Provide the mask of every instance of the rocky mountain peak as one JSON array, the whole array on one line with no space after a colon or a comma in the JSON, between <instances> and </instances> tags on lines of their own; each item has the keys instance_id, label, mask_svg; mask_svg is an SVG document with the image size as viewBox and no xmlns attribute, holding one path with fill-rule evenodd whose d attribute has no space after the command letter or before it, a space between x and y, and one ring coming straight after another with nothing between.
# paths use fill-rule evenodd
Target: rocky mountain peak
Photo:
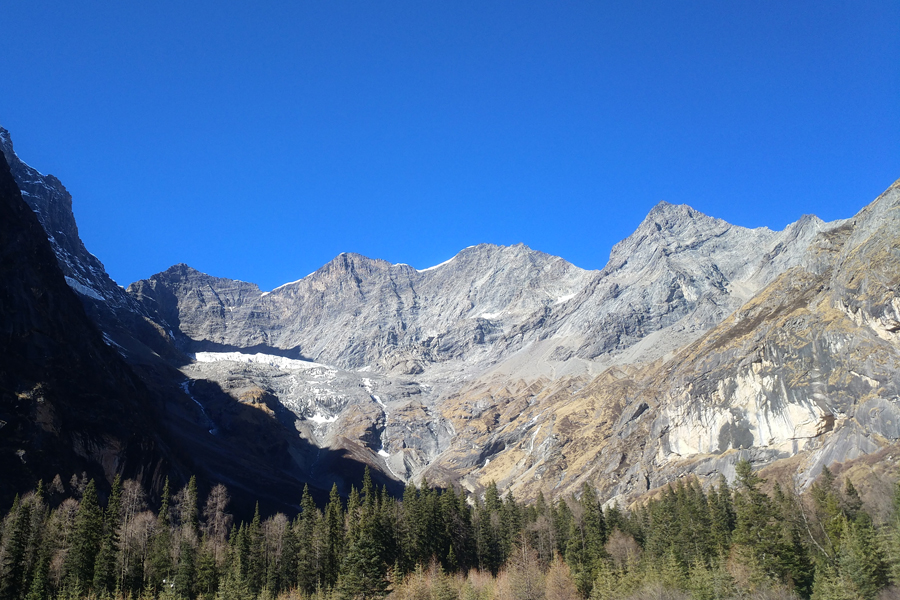
<instances>
[{"instance_id":1,"label":"rocky mountain peak","mask_svg":"<svg viewBox=\"0 0 900 600\"><path fill-rule=\"evenodd\" d=\"M345 275L353 277L365 277L388 270L393 265L385 260L370 258L357 253L345 252L340 254L320 268L315 274L317 277L322 276L331 277Z\"/></svg>"},{"instance_id":2,"label":"rocky mountain peak","mask_svg":"<svg viewBox=\"0 0 900 600\"><path fill-rule=\"evenodd\" d=\"M659 202L648 214L636 230L625 242L631 239L642 241L646 240L661 244L688 244L698 240L720 235L726 230L735 227L723 220L711 217L684 204L676 205L665 202Z\"/></svg>"},{"instance_id":3,"label":"rocky mountain peak","mask_svg":"<svg viewBox=\"0 0 900 600\"><path fill-rule=\"evenodd\" d=\"M11 156L15 154L13 153L11 137L8 131L0 125L0 151L2 151L8 165L11 161Z\"/></svg>"},{"instance_id":4,"label":"rocky mountain peak","mask_svg":"<svg viewBox=\"0 0 900 600\"><path fill-rule=\"evenodd\" d=\"M699 249L702 253L717 253L720 244L708 242L721 239L727 232L744 229L732 225L722 220L710 217L686 205L675 205L665 202L661 202L652 209L633 233L625 239L613 246L610 255L610 260L603 272L609 272L621 269L627 264L630 270L640 270L667 261L669 257L686 253L693 257Z\"/></svg>"},{"instance_id":5,"label":"rocky mountain peak","mask_svg":"<svg viewBox=\"0 0 900 600\"><path fill-rule=\"evenodd\" d=\"M23 198L36 215L45 231L68 283L87 302L100 302L112 308L139 312L139 308L107 274L102 263L86 249L79 235L72 206L72 197L60 181L52 175L44 175L19 159L14 150L12 140L7 130L0 128L0 147Z\"/></svg>"}]
</instances>

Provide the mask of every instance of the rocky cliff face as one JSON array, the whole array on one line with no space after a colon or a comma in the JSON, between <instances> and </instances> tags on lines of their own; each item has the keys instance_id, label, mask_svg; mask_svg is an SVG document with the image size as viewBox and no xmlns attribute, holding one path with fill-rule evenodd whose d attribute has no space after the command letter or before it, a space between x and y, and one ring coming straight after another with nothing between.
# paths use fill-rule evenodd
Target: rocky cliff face
<instances>
[{"instance_id":1,"label":"rocky cliff face","mask_svg":"<svg viewBox=\"0 0 900 600\"><path fill-rule=\"evenodd\" d=\"M69 286L83 296L116 307L127 307L132 310L139 310L139 306L107 275L101 262L86 249L80 238L72 209L72 198L62 183L52 175L45 175L21 161L14 151L9 131L0 127L0 148L25 202L33 210L45 232Z\"/></svg>"},{"instance_id":2,"label":"rocky cliff face","mask_svg":"<svg viewBox=\"0 0 900 600\"><path fill-rule=\"evenodd\" d=\"M23 198L37 217L47 237L66 282L79 296L88 314L101 330L108 341L130 357L143 362L153 362L155 356L162 356L172 361L180 360L167 335L166 328L151 320L145 310L108 276L101 261L87 250L80 238L72 207L72 198L62 183L52 175L44 175L21 160L14 151L11 136L7 130L0 126L0 148Z\"/></svg>"}]
</instances>

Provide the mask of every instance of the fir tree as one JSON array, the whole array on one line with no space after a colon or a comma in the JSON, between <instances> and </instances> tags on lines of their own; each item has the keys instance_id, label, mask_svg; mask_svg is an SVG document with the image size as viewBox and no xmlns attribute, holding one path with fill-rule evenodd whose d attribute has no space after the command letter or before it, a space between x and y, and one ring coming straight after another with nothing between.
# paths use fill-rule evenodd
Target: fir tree
<instances>
[{"instance_id":1,"label":"fir tree","mask_svg":"<svg viewBox=\"0 0 900 600\"><path fill-rule=\"evenodd\" d=\"M161 499L161 506L156 521L156 525L150 540L148 560L149 564L148 583L153 591L161 589L163 580L171 579L173 566L171 554L172 533L171 526L169 504L171 496L168 477L166 478Z\"/></svg>"},{"instance_id":2,"label":"fir tree","mask_svg":"<svg viewBox=\"0 0 900 600\"><path fill-rule=\"evenodd\" d=\"M299 540L296 564L296 575L297 585L308 594L314 592L320 583L320 547L317 542L316 529L317 523L320 519L320 515L306 485L301 500L301 512L294 524L295 536Z\"/></svg>"},{"instance_id":3,"label":"fir tree","mask_svg":"<svg viewBox=\"0 0 900 600\"><path fill-rule=\"evenodd\" d=\"M72 544L66 559L64 570L66 575L66 579L87 589L93 581L94 568L103 533L103 516L97 500L97 494L94 480L90 479L84 491L75 520Z\"/></svg>"},{"instance_id":4,"label":"fir tree","mask_svg":"<svg viewBox=\"0 0 900 600\"><path fill-rule=\"evenodd\" d=\"M841 577L861 598L872 599L887 582L886 571L880 550L875 542L875 533L871 526L867 524L859 525L844 519L840 550L838 556L838 569Z\"/></svg>"},{"instance_id":5,"label":"fir tree","mask_svg":"<svg viewBox=\"0 0 900 600\"><path fill-rule=\"evenodd\" d=\"M731 535L735 525L735 517L731 491L724 475L720 475L717 488L710 491L707 497L707 503L709 508L710 530L710 541L712 546L719 555L726 554L731 542Z\"/></svg>"},{"instance_id":6,"label":"fir tree","mask_svg":"<svg viewBox=\"0 0 900 600\"><path fill-rule=\"evenodd\" d=\"M733 537L735 543L744 547L758 569L758 575L772 582L779 582L789 575L785 563L792 550L790 540L786 540L782 524L777 518L777 512L773 501L759 489L764 481L753 472L749 462L744 460L735 464L739 489L735 497L736 526Z\"/></svg>"},{"instance_id":7,"label":"fir tree","mask_svg":"<svg viewBox=\"0 0 900 600\"><path fill-rule=\"evenodd\" d=\"M46 548L42 548L37 563L25 600L45 600L48 596L49 580L48 582L49 568L49 554Z\"/></svg>"},{"instance_id":8,"label":"fir tree","mask_svg":"<svg viewBox=\"0 0 900 600\"><path fill-rule=\"evenodd\" d=\"M258 504L257 502L255 509L254 517L247 531L247 542L249 551L247 556L248 560L246 575L249 588L252 593L257 594L262 590L266 580L267 569L265 541Z\"/></svg>"},{"instance_id":9,"label":"fir tree","mask_svg":"<svg viewBox=\"0 0 900 600\"><path fill-rule=\"evenodd\" d=\"M337 586L339 597L343 600L369 600L385 596L388 585L385 575L386 568L379 554L371 535L366 532L352 540L342 560Z\"/></svg>"},{"instance_id":10,"label":"fir tree","mask_svg":"<svg viewBox=\"0 0 900 600\"><path fill-rule=\"evenodd\" d=\"M331 586L336 582L341 563L344 546L344 526L343 509L336 483L331 490L328 504L326 506L324 518L324 536L325 552L322 578L324 585Z\"/></svg>"},{"instance_id":11,"label":"fir tree","mask_svg":"<svg viewBox=\"0 0 900 600\"><path fill-rule=\"evenodd\" d=\"M109 502L104 513L103 530L103 536L94 571L93 584L94 591L99 594L106 593L112 593L117 588L117 561L119 549L119 537L118 532L121 509L122 485L120 478L117 474L113 484Z\"/></svg>"},{"instance_id":12,"label":"fir tree","mask_svg":"<svg viewBox=\"0 0 900 600\"><path fill-rule=\"evenodd\" d=\"M12 508L4 520L2 543L0 547L0 597L4 600L17 600L22 586L25 568L24 562L30 515L30 507L28 503L22 502L17 495Z\"/></svg>"}]
</instances>

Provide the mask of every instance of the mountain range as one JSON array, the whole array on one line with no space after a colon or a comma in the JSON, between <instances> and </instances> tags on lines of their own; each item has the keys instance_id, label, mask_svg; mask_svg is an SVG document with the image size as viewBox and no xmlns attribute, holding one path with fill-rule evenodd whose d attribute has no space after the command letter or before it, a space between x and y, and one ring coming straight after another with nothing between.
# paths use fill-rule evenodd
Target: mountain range
<instances>
[{"instance_id":1,"label":"mountain range","mask_svg":"<svg viewBox=\"0 0 900 600\"><path fill-rule=\"evenodd\" d=\"M85 467L107 478L126 467L158 487L162 472L198 475L275 506L292 506L307 482L322 495L335 480L344 492L358 482L364 465L395 492L407 481L458 485L477 495L491 480L520 497L569 495L590 484L608 501L628 502L690 473L703 480L732 475L740 457L787 475L801 489L827 464L867 460L891 471L900 431L900 181L850 219L827 223L807 214L781 231L740 228L685 206L659 203L629 237L614 246L604 269L592 272L525 246L480 245L464 249L446 263L423 269L343 253L310 275L267 292L251 283L206 275L182 263L121 289L79 239L68 193L58 180L30 168L15 155L8 132L0 127L0 145L15 185L4 192L13 213L22 201L31 209L29 228L17 225L3 239L4 273L25 273L19 262L48 271L37 284L4 280L3 328L14 332L39 329L72 336L54 341L61 353L104 372L114 369L138 392L123 392L119 380L96 385L97 417L59 382L67 366L30 373L15 361L2 367L3 419L18 437L2 439L3 459L22 476L2 492L8 495L27 478ZM79 463L47 460L32 468L21 461L49 438L34 391L55 383L54 405L78 415L53 434L54 445L75 448ZM63 295L78 319L48 309L42 322L22 321L24 308L35 304L24 288ZM2 351L12 357L53 354L26 335ZM83 431L103 441L91 452L76 440ZM18 239L28 233L29 244L44 247L39 256ZM106 404L128 413L120 422Z\"/></svg>"}]
</instances>

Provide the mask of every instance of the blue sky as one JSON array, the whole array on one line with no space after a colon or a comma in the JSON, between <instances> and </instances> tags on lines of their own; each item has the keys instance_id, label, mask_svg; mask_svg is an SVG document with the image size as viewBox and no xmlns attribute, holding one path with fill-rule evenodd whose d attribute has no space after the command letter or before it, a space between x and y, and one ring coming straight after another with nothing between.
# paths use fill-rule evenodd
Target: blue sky
<instances>
[{"instance_id":1,"label":"blue sky","mask_svg":"<svg viewBox=\"0 0 900 600\"><path fill-rule=\"evenodd\" d=\"M529 245L587 268L603 268L613 244L628 235L659 200L685 204L742 226L781 228L808 212L829 220L851 216L900 176L900 2L878 2L612 2L598 1L506 2L306 1L248 3L217 0L134 2L4 1L0 46L0 124L10 130L18 155L37 169L57 175L72 193L81 236L123 286L181 261L214 275L253 281L265 289L300 278L345 250L423 268L446 260L463 247L482 242Z\"/></svg>"}]
</instances>

